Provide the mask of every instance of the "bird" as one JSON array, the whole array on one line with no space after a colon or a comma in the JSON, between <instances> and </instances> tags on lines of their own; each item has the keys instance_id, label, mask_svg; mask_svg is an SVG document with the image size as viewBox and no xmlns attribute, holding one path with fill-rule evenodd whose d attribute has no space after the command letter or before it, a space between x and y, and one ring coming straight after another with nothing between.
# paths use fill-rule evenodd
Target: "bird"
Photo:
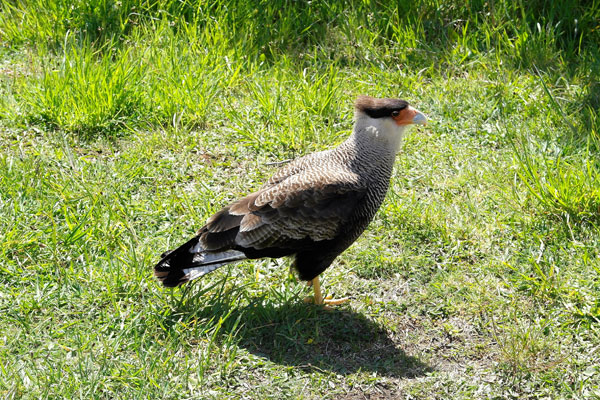
<instances>
[{"instance_id":1,"label":"bird","mask_svg":"<svg viewBox=\"0 0 600 400\"><path fill-rule=\"evenodd\" d=\"M382 203L389 187L396 155L406 132L415 124L427 124L427 117L404 100L393 98L378 98L362 95L354 101L354 127L348 138L337 147L303 156L281 167L257 190L223 208L209 218L195 236L174 250L165 252L154 268L155 277L166 287L175 287L203 276L225 265L247 259L293 257L291 268L296 270L298 277L313 287L315 305L338 304L348 299L336 300L323 297L318 276L366 230Z\"/></svg>"}]
</instances>

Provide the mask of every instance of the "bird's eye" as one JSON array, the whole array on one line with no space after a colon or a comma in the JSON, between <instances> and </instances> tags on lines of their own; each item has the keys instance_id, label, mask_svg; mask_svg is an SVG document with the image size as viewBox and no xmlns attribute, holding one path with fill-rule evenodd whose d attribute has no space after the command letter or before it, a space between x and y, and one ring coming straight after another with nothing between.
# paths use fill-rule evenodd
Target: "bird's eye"
<instances>
[{"instance_id":1,"label":"bird's eye","mask_svg":"<svg viewBox=\"0 0 600 400\"><path fill-rule=\"evenodd\" d=\"M401 112L397 110L393 110L395 111L392 111L391 116L394 117L398 117L400 113Z\"/></svg>"}]
</instances>

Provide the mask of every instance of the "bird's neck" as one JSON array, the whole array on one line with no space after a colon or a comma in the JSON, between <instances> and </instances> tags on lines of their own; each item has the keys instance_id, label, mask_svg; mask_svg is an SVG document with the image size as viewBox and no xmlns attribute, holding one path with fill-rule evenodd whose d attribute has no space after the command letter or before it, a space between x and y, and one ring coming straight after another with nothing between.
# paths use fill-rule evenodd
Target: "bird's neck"
<instances>
[{"instance_id":1,"label":"bird's neck","mask_svg":"<svg viewBox=\"0 0 600 400\"><path fill-rule=\"evenodd\" d=\"M388 180L392 172L396 153L395 149L386 142L375 137L368 132L364 131L360 128L355 127L353 132L348 139L344 142L334 151L337 155L349 169L366 181L384 181ZM363 129L370 129L366 127Z\"/></svg>"},{"instance_id":2,"label":"bird's neck","mask_svg":"<svg viewBox=\"0 0 600 400\"><path fill-rule=\"evenodd\" d=\"M392 120L388 118L371 118L363 114L357 117L353 132L349 140L352 140L358 148L370 148L375 151L383 153L388 153L393 156L399 151L404 132L404 127L400 127Z\"/></svg>"},{"instance_id":3,"label":"bird's neck","mask_svg":"<svg viewBox=\"0 0 600 400\"><path fill-rule=\"evenodd\" d=\"M373 161L389 162L393 163L396 153L399 151L402 139L402 132L398 128L387 121L369 118L358 119L355 125L354 130L346 142L347 146L354 149L358 152L368 154Z\"/></svg>"}]
</instances>

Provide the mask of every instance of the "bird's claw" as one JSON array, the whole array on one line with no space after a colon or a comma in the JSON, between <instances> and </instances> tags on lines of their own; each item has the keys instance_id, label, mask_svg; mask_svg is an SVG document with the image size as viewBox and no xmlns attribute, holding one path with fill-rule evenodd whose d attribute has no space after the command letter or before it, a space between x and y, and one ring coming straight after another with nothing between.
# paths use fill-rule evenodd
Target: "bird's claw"
<instances>
[{"instance_id":1,"label":"bird's claw","mask_svg":"<svg viewBox=\"0 0 600 400\"><path fill-rule=\"evenodd\" d=\"M323 305L325 309L331 309L331 308L327 306L334 306L342 304L347 302L351 299L347 298L334 299L330 296L328 296L320 301L322 302L316 301L314 296L308 296L304 298L304 302L313 304L318 305Z\"/></svg>"}]
</instances>

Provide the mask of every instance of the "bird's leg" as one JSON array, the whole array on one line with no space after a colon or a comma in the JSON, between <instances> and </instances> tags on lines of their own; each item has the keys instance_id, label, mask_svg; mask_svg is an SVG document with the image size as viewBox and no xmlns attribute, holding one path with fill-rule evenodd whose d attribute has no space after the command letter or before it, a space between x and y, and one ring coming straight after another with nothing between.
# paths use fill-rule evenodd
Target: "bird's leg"
<instances>
[{"instance_id":1,"label":"bird's leg","mask_svg":"<svg viewBox=\"0 0 600 400\"><path fill-rule=\"evenodd\" d=\"M323 303L323 297L320 286L320 281L318 276L311 281L312 283L313 288L314 292L314 303L318 305L324 304Z\"/></svg>"},{"instance_id":2,"label":"bird's leg","mask_svg":"<svg viewBox=\"0 0 600 400\"><path fill-rule=\"evenodd\" d=\"M260 279L260 270L259 263L256 263L255 266L255 281L257 281L257 283Z\"/></svg>"},{"instance_id":3,"label":"bird's leg","mask_svg":"<svg viewBox=\"0 0 600 400\"><path fill-rule=\"evenodd\" d=\"M319 277L317 276L312 280L307 283L310 287L312 284L314 292L314 299L309 297L304 300L307 302L313 302L317 305L337 305L342 304L350 300L348 299L350 298L334 299L328 297L326 298L323 297L321 290Z\"/></svg>"}]
</instances>

